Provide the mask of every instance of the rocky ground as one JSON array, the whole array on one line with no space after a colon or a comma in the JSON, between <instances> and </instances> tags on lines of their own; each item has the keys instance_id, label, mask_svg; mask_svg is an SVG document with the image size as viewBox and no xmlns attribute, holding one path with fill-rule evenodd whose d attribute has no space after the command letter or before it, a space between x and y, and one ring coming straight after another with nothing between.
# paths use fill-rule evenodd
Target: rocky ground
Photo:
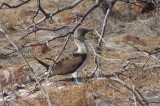
<instances>
[{"instance_id":1,"label":"rocky ground","mask_svg":"<svg viewBox=\"0 0 160 106\"><path fill-rule=\"evenodd\" d=\"M86 19L81 27L87 27L95 29L94 33L89 33L86 41L89 46L91 56L88 64L79 76L84 78L83 83L79 85L73 82L73 80L70 75L60 76L53 76L46 81L42 81L42 85L47 92L52 103L57 106L135 106L143 105L150 106L160 106L160 34L160 16L159 18L160 13L157 7L148 11L148 7L141 4L146 9L144 10L140 8L124 2L120 2L118 1L113 8L113 12L108 22L102 47L96 50L98 39L97 31L100 33L104 16L101 9L99 8L92 12ZM33 57L36 57L51 64L52 61L44 58L50 58L55 59L56 57L62 49L67 38L66 37L54 40L49 42L49 46L43 45L37 47L33 46L20 48L23 46L34 44L48 40L65 33L70 29L66 29L59 31L52 32L50 31L38 31L27 36L26 39L20 39L32 30L25 29L29 23L32 23L32 17L35 15L36 5L33 0L31 2L19 8L13 9L0 9L0 28L6 29L9 37L21 50L30 66L36 74L38 79L41 79L38 75L46 70L44 67L37 63ZM34 76L21 56L15 49L12 44L8 41L4 35L0 31L0 76L1 84L0 101L1 105L16 106L46 106L47 102L43 90L38 86L36 84ZM89 1L85 1L77 7L68 11L66 11L56 15L54 21L49 20L39 25L42 27L49 28L53 28L69 24L73 16L76 12L83 13L94 4ZM69 5L72 0L69 0L64 3L56 1L42 1L44 10L45 8L47 12L50 12L65 5ZM71 36L65 50L60 57L60 60L70 55L77 50L77 49L73 41L73 36ZM90 77L95 70L96 66L94 59L97 55L98 68L94 76ZM0 3L4 2L10 3L14 5L20 2L18 1L1 0ZM38 19L42 18L42 14L40 13L37 18ZM77 24L74 20L70 25ZM57 23L56 19L60 20Z\"/></svg>"}]
</instances>

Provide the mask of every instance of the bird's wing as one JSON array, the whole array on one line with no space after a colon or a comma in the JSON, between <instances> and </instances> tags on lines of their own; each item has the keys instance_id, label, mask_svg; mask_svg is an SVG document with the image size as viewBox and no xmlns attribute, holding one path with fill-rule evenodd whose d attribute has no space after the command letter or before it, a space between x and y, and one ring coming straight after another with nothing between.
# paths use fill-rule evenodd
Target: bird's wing
<instances>
[{"instance_id":1,"label":"bird's wing","mask_svg":"<svg viewBox=\"0 0 160 106\"><path fill-rule=\"evenodd\" d=\"M75 54L74 54L67 58L60 60L62 61L57 62L54 68L53 69L53 73L51 74L56 75L62 75L69 74L75 72L78 67L82 65L82 64L86 58L87 55L85 54L81 54L77 53Z\"/></svg>"}]
</instances>

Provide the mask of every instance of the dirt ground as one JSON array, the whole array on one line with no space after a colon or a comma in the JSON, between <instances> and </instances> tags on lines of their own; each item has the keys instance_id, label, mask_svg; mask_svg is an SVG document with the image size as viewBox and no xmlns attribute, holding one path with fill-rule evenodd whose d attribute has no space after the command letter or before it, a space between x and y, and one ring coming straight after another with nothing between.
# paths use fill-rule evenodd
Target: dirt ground
<instances>
[{"instance_id":1,"label":"dirt ground","mask_svg":"<svg viewBox=\"0 0 160 106\"><path fill-rule=\"evenodd\" d=\"M90 60L86 67L79 73L79 77L83 77L83 83L78 85L73 80L72 75L54 76L41 82L44 89L47 90L49 98L54 106L130 106L160 106L160 26L160 13L157 8L152 11L141 13L141 8L136 14L134 8L129 9L131 4L126 4L128 3L118 1L115 6L106 27L104 40L101 47L97 49L98 37L96 31L101 32L102 25L104 17L100 8L95 10L86 18L81 27L90 28L97 30L92 33L88 33L86 40L89 47L90 55ZM40 81L41 77L40 74L47 70L42 66L33 58L36 57L50 64L54 61L45 58L55 59L63 48L68 37L59 38L49 42L49 47L44 46L34 47L33 46L25 47L24 46L41 43L58 36L64 35L70 30L66 28L59 31L47 31L43 30L30 34L24 39L21 39L33 29L27 29L28 25L33 23L32 18L36 12L36 1L32 1L20 7L13 9L0 9L0 28L5 29L9 37L19 48L27 61L37 76ZM36 85L35 79L33 74L29 69L28 65L24 61L22 57L15 49L12 44L8 41L4 35L0 31L0 78L1 82L0 97L0 105L4 104L8 106L48 106L46 96L41 88ZM73 18L72 18L77 12L82 14L93 5L92 1L86 0L73 9L62 12L54 16L54 20L47 20L39 25L39 27L52 29L66 25L75 25L76 21L71 22ZM62 2L58 1L46 0L48 1L42 1L43 7L48 13L54 11L58 8L71 4L72 0ZM64 51L58 60L58 61L76 52L77 48L73 40L73 35L72 35ZM10 1L9 0L1 0L0 3L4 2L15 5L21 2L17 0ZM39 13L35 20L37 21L43 17L43 13ZM97 65L95 62L95 55L97 58ZM97 71L95 70L98 65ZM94 76L91 75L95 72Z\"/></svg>"}]
</instances>

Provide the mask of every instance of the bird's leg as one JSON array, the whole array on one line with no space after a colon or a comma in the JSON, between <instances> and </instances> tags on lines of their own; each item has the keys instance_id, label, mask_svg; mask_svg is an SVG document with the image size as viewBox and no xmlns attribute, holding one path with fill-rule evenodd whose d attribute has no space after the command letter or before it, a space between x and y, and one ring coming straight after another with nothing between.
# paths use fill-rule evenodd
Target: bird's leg
<instances>
[{"instance_id":1,"label":"bird's leg","mask_svg":"<svg viewBox=\"0 0 160 106\"><path fill-rule=\"evenodd\" d=\"M78 84L82 84L83 78L74 78L74 82Z\"/></svg>"},{"instance_id":2,"label":"bird's leg","mask_svg":"<svg viewBox=\"0 0 160 106\"><path fill-rule=\"evenodd\" d=\"M83 78L77 78L78 74L78 72L74 72L72 75L74 79L74 82L78 84L82 84Z\"/></svg>"}]
</instances>

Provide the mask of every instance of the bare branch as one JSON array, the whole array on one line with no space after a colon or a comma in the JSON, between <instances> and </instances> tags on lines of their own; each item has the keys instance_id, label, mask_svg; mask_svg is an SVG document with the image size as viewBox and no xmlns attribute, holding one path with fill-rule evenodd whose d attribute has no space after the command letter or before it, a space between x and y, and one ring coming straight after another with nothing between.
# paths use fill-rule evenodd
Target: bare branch
<instances>
[{"instance_id":1,"label":"bare branch","mask_svg":"<svg viewBox=\"0 0 160 106\"><path fill-rule=\"evenodd\" d=\"M112 10L112 8L114 4L116 1L117 0L104 0L105 3L109 5L109 7L107 11L103 22L101 34L101 38L103 38L105 33L105 30L107 23L108 20L111 12ZM100 39L99 42L99 47L101 45L102 41L102 39Z\"/></svg>"},{"instance_id":2,"label":"bare branch","mask_svg":"<svg viewBox=\"0 0 160 106\"><path fill-rule=\"evenodd\" d=\"M90 12L91 12L96 8L98 7L99 3L100 2L97 3L93 6L87 11L86 12L82 17L78 24L74 26L72 30L69 32L63 35L55 37L49 40L43 42L50 42L58 38L66 37L66 36L70 35L70 37L72 33L73 34L76 29L82 24L84 20ZM36 43L38 44L27 45L22 47L27 47L32 46L41 45L45 43ZM62 28L65 28L65 26L63 27L61 27L54 30L54 31L59 30Z\"/></svg>"},{"instance_id":3,"label":"bare branch","mask_svg":"<svg viewBox=\"0 0 160 106\"><path fill-rule=\"evenodd\" d=\"M149 103L141 93L139 90L135 89L135 90L140 96L143 100L146 105L149 106Z\"/></svg>"},{"instance_id":4,"label":"bare branch","mask_svg":"<svg viewBox=\"0 0 160 106\"><path fill-rule=\"evenodd\" d=\"M99 40L102 40L105 44L106 47L115 48L113 49L124 50L122 48L114 47L116 46L111 46L108 44L107 43L103 37L102 39L102 36L97 32L99 31L95 30L96 34L99 36Z\"/></svg>"},{"instance_id":5,"label":"bare branch","mask_svg":"<svg viewBox=\"0 0 160 106\"><path fill-rule=\"evenodd\" d=\"M10 5L6 3L2 3L0 7L0 9L7 9L2 7L5 6L9 8L17 8L31 1L32 0L27 0L17 5L13 6Z\"/></svg>"},{"instance_id":6,"label":"bare branch","mask_svg":"<svg viewBox=\"0 0 160 106\"><path fill-rule=\"evenodd\" d=\"M44 17L40 20L36 22L35 23L35 24L30 25L29 28L39 24L46 20L47 19L59 13L60 12L70 9L74 8L74 7L83 1L84 0L77 0L70 5L66 7L62 7L62 8L56 10L48 15L45 11L44 12L42 8L41 12L46 16ZM39 6L41 7L40 4Z\"/></svg>"},{"instance_id":7,"label":"bare branch","mask_svg":"<svg viewBox=\"0 0 160 106\"><path fill-rule=\"evenodd\" d=\"M144 55L145 56L149 57L147 56L151 57L156 60L160 62L160 59L153 55L154 54L156 54L160 52L160 51L157 51L154 53L153 54L145 50L137 48L137 47L131 44L127 43L125 43L131 46L137 50L137 52L142 52Z\"/></svg>"},{"instance_id":8,"label":"bare branch","mask_svg":"<svg viewBox=\"0 0 160 106\"><path fill-rule=\"evenodd\" d=\"M54 29L56 28L53 29L49 28L37 28L30 32L29 32L21 38L20 39L20 40L25 39L26 39L30 34L35 33L42 30L47 31L58 31L65 28L68 28L70 26L63 26L59 28Z\"/></svg>"},{"instance_id":9,"label":"bare branch","mask_svg":"<svg viewBox=\"0 0 160 106\"><path fill-rule=\"evenodd\" d=\"M95 69L92 74L91 77L91 78L95 76L96 71L98 70L99 64L98 60L96 55L94 55L94 61L96 65Z\"/></svg>"},{"instance_id":10,"label":"bare branch","mask_svg":"<svg viewBox=\"0 0 160 106\"><path fill-rule=\"evenodd\" d=\"M47 19L49 17L49 13L48 15L41 6L41 0L37 0L37 5L39 6L37 6L39 11L41 11L45 16Z\"/></svg>"}]
</instances>

